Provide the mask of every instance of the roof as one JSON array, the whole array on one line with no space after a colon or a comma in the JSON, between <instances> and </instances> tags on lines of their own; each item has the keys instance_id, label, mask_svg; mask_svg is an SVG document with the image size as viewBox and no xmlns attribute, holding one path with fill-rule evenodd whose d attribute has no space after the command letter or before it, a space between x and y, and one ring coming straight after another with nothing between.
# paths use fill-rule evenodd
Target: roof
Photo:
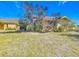
<instances>
[{"instance_id":1,"label":"roof","mask_svg":"<svg viewBox=\"0 0 79 59\"><path fill-rule=\"evenodd\" d=\"M15 19L0 19L0 22L11 24L15 24L19 22L19 20Z\"/></svg>"}]
</instances>

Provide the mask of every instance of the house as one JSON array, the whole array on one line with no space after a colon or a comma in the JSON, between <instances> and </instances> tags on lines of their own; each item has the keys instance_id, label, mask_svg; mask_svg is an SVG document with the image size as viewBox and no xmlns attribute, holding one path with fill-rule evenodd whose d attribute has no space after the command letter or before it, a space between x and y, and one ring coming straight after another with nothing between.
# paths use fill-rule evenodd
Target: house
<instances>
[{"instance_id":1,"label":"house","mask_svg":"<svg viewBox=\"0 0 79 59\"><path fill-rule=\"evenodd\" d=\"M70 21L66 16L61 17L58 21L57 25L57 29L63 31L67 31L68 30L68 26Z\"/></svg>"},{"instance_id":2,"label":"house","mask_svg":"<svg viewBox=\"0 0 79 59\"><path fill-rule=\"evenodd\" d=\"M41 24L42 25L42 32L54 31L54 30L62 30L65 31L68 30L69 27L69 24L71 21L66 16L64 16L59 19L56 20L55 17L44 16L43 19L41 20L43 22ZM38 22L37 22L37 25L39 22L38 18L36 17L33 18L33 24L37 20ZM54 23L56 23L56 25L54 26ZM57 21L55 22L55 21ZM57 22L57 23L56 22Z\"/></svg>"},{"instance_id":3,"label":"house","mask_svg":"<svg viewBox=\"0 0 79 59\"><path fill-rule=\"evenodd\" d=\"M68 17L64 16L62 17L60 17L62 18L58 20L57 29L61 28L62 31L69 31L76 30L76 26L71 20L70 21Z\"/></svg>"},{"instance_id":4,"label":"house","mask_svg":"<svg viewBox=\"0 0 79 59\"><path fill-rule=\"evenodd\" d=\"M19 21L15 19L0 19L0 30L18 30L19 28L18 23L19 25Z\"/></svg>"},{"instance_id":5,"label":"house","mask_svg":"<svg viewBox=\"0 0 79 59\"><path fill-rule=\"evenodd\" d=\"M56 20L54 17L51 17L45 16L42 21L43 27L43 31L55 31L53 30L61 31L65 31L69 30L70 26L69 28L70 25L68 24L71 23L71 19L70 21L66 16L61 17L61 18ZM57 22L56 25L57 26L54 26L55 20Z\"/></svg>"}]
</instances>

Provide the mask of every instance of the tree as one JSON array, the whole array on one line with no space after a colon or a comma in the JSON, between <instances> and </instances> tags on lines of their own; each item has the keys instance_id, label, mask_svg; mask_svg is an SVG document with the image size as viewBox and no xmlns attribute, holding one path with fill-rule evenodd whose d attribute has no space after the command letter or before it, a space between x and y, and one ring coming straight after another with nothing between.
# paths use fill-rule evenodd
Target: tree
<instances>
[{"instance_id":1,"label":"tree","mask_svg":"<svg viewBox=\"0 0 79 59\"><path fill-rule=\"evenodd\" d=\"M76 23L71 21L70 23L72 24L69 24L70 28L71 28L70 31L75 30L77 30L77 24Z\"/></svg>"},{"instance_id":2,"label":"tree","mask_svg":"<svg viewBox=\"0 0 79 59\"><path fill-rule=\"evenodd\" d=\"M26 2L24 0L23 5L23 6L25 13L24 17L27 18L25 19L30 21L30 24L32 22L32 18L34 10L34 8L32 7L34 7L32 3Z\"/></svg>"},{"instance_id":3,"label":"tree","mask_svg":"<svg viewBox=\"0 0 79 59\"><path fill-rule=\"evenodd\" d=\"M27 23L28 23L26 27L27 31L28 29L28 25L29 27L29 28L32 27L32 25L31 27L33 20L32 22L32 18L34 11L34 10L33 6L34 8L33 4L25 1L23 3L24 15L24 22ZM31 30L32 29L30 29L30 30Z\"/></svg>"},{"instance_id":4,"label":"tree","mask_svg":"<svg viewBox=\"0 0 79 59\"><path fill-rule=\"evenodd\" d=\"M41 31L42 29L42 21L44 16L45 16L48 9L46 6L35 5L35 7L32 3L28 2L25 2L24 0L23 5L23 6L25 13L24 17L25 17L26 22L29 20L30 21L29 24L32 24L33 29L31 30L35 31ZM37 19L34 23L33 20L33 15L36 15L37 17ZM37 29L38 29L39 30L37 30Z\"/></svg>"},{"instance_id":5,"label":"tree","mask_svg":"<svg viewBox=\"0 0 79 59\"><path fill-rule=\"evenodd\" d=\"M51 15L54 17L53 26L54 31L57 31L57 28L58 20L62 18L61 17L60 13L55 13Z\"/></svg>"},{"instance_id":6,"label":"tree","mask_svg":"<svg viewBox=\"0 0 79 59\"><path fill-rule=\"evenodd\" d=\"M36 24L37 30L41 32L43 28L42 25L43 27L42 22L43 18L46 14L48 9L47 6L45 6L37 5L36 8L36 10L39 10L37 11L38 19L36 22Z\"/></svg>"}]
</instances>

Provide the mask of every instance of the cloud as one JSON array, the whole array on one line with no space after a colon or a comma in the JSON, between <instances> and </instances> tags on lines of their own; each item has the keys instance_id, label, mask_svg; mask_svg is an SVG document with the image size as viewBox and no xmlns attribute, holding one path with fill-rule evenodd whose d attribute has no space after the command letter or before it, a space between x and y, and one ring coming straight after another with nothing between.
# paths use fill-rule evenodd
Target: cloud
<instances>
[{"instance_id":1,"label":"cloud","mask_svg":"<svg viewBox=\"0 0 79 59\"><path fill-rule=\"evenodd\" d=\"M60 1L58 4L58 6L63 5L68 1Z\"/></svg>"},{"instance_id":2,"label":"cloud","mask_svg":"<svg viewBox=\"0 0 79 59\"><path fill-rule=\"evenodd\" d=\"M18 2L16 1L14 2L17 8L21 8L18 4Z\"/></svg>"},{"instance_id":3,"label":"cloud","mask_svg":"<svg viewBox=\"0 0 79 59\"><path fill-rule=\"evenodd\" d=\"M59 2L58 5L59 7L61 4L61 2Z\"/></svg>"},{"instance_id":4,"label":"cloud","mask_svg":"<svg viewBox=\"0 0 79 59\"><path fill-rule=\"evenodd\" d=\"M62 4L64 4L68 1L63 1Z\"/></svg>"}]
</instances>

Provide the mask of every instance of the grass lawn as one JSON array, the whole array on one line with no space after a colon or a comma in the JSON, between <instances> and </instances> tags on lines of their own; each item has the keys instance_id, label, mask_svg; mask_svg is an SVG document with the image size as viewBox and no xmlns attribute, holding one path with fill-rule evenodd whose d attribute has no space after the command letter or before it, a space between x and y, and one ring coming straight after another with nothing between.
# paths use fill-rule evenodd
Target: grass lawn
<instances>
[{"instance_id":1,"label":"grass lawn","mask_svg":"<svg viewBox=\"0 0 79 59\"><path fill-rule=\"evenodd\" d=\"M31 56L29 57L34 56L47 56L45 57L50 56L55 56L53 57L58 56L62 56L60 57L67 56L79 56L79 33L75 32L65 32L59 33L55 32L43 33L39 33L27 32L24 32L20 33L0 33L0 56L8 56L6 57L10 56L8 57L15 56L19 56L17 57L22 56L20 57L25 56Z\"/></svg>"}]
</instances>

